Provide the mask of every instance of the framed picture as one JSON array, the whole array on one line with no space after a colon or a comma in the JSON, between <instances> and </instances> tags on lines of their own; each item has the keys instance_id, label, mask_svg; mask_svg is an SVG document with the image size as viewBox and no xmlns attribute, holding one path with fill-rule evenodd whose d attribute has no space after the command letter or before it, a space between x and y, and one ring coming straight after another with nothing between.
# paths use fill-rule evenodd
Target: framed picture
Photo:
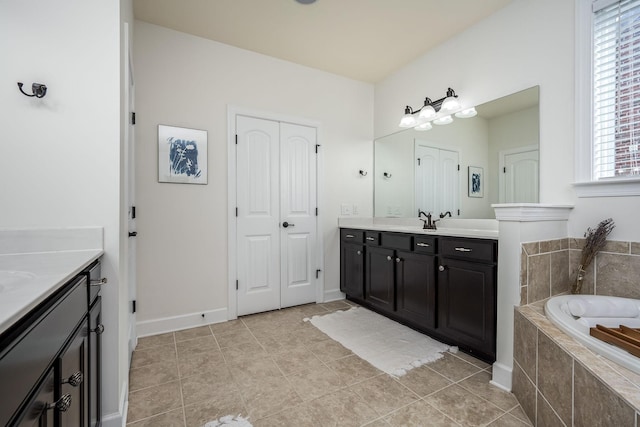
<instances>
[{"instance_id":1,"label":"framed picture","mask_svg":"<svg viewBox=\"0 0 640 427\"><path fill-rule=\"evenodd\" d=\"M484 183L483 168L470 166L468 168L468 197L473 197L482 198L484 190Z\"/></svg>"},{"instance_id":2,"label":"framed picture","mask_svg":"<svg viewBox=\"0 0 640 427\"><path fill-rule=\"evenodd\" d=\"M158 125L158 182L166 183L207 184L208 171L207 166L207 131L163 125Z\"/></svg>"}]
</instances>

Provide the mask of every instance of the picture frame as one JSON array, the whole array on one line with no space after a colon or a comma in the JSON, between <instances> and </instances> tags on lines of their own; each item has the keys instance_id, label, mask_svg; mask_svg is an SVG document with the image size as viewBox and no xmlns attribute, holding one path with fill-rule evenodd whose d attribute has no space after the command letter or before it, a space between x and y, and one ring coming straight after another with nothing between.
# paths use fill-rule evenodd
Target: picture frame
<instances>
[{"instance_id":1,"label":"picture frame","mask_svg":"<svg viewBox=\"0 0 640 427\"><path fill-rule=\"evenodd\" d=\"M208 131L167 125L158 125L158 183L200 184L206 185L208 181L208 169L207 165L208 151Z\"/></svg>"},{"instance_id":2,"label":"picture frame","mask_svg":"<svg viewBox=\"0 0 640 427\"><path fill-rule=\"evenodd\" d=\"M468 197L481 198L483 197L484 189L484 175L482 167L468 166Z\"/></svg>"}]
</instances>

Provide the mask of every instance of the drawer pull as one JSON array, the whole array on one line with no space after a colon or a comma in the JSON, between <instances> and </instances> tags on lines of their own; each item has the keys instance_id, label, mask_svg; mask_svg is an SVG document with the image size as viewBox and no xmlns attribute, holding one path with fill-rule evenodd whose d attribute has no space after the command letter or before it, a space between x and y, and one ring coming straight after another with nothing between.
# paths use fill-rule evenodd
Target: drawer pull
<instances>
[{"instance_id":1,"label":"drawer pull","mask_svg":"<svg viewBox=\"0 0 640 427\"><path fill-rule=\"evenodd\" d=\"M357 255L361 255L361 251L359 249L357 252Z\"/></svg>"},{"instance_id":2,"label":"drawer pull","mask_svg":"<svg viewBox=\"0 0 640 427\"><path fill-rule=\"evenodd\" d=\"M345 238L354 238L355 236L351 234L347 234L346 233Z\"/></svg>"},{"instance_id":3,"label":"drawer pull","mask_svg":"<svg viewBox=\"0 0 640 427\"><path fill-rule=\"evenodd\" d=\"M387 256L387 260L390 261L392 260L392 257L391 256Z\"/></svg>"},{"instance_id":4,"label":"drawer pull","mask_svg":"<svg viewBox=\"0 0 640 427\"><path fill-rule=\"evenodd\" d=\"M104 328L105 329L103 324L98 324L96 328L91 330L90 331L90 332L94 332L98 335L100 335L104 332Z\"/></svg>"},{"instance_id":5,"label":"drawer pull","mask_svg":"<svg viewBox=\"0 0 640 427\"><path fill-rule=\"evenodd\" d=\"M400 263L402 260L402 259L398 257L395 259L396 263Z\"/></svg>"},{"instance_id":6,"label":"drawer pull","mask_svg":"<svg viewBox=\"0 0 640 427\"><path fill-rule=\"evenodd\" d=\"M416 243L416 246L425 247L430 247L430 244L424 243L418 242L420 243Z\"/></svg>"},{"instance_id":7,"label":"drawer pull","mask_svg":"<svg viewBox=\"0 0 640 427\"><path fill-rule=\"evenodd\" d=\"M456 247L455 250L461 252L472 252L472 249L468 248L460 247Z\"/></svg>"},{"instance_id":8,"label":"drawer pull","mask_svg":"<svg viewBox=\"0 0 640 427\"><path fill-rule=\"evenodd\" d=\"M446 267L442 265L441 264L438 268L439 271L441 272L445 271Z\"/></svg>"},{"instance_id":9,"label":"drawer pull","mask_svg":"<svg viewBox=\"0 0 640 427\"><path fill-rule=\"evenodd\" d=\"M63 384L69 384L73 387L76 387L80 385L83 381L83 376L82 372L78 371L70 376L68 379L62 381Z\"/></svg>"},{"instance_id":10,"label":"drawer pull","mask_svg":"<svg viewBox=\"0 0 640 427\"><path fill-rule=\"evenodd\" d=\"M71 405L72 401L72 397L70 394L66 394L62 396L55 402L51 403L47 405L47 409L52 409L54 408L61 412L65 412L68 410Z\"/></svg>"},{"instance_id":11,"label":"drawer pull","mask_svg":"<svg viewBox=\"0 0 640 427\"><path fill-rule=\"evenodd\" d=\"M106 277L98 280L91 280L90 283L91 286L100 286L106 284L107 284L108 280Z\"/></svg>"},{"instance_id":12,"label":"drawer pull","mask_svg":"<svg viewBox=\"0 0 640 427\"><path fill-rule=\"evenodd\" d=\"M377 240L373 237L366 237L366 240L372 241Z\"/></svg>"}]
</instances>

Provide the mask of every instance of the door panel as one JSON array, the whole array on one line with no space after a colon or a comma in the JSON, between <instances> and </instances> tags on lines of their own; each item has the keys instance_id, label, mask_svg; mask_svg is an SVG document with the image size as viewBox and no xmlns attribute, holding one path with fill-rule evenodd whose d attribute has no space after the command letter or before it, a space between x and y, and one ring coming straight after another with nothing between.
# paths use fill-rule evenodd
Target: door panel
<instances>
[{"instance_id":1,"label":"door panel","mask_svg":"<svg viewBox=\"0 0 640 427\"><path fill-rule=\"evenodd\" d=\"M436 311L435 302L436 291L435 286L435 256L402 251L398 251L397 255L396 270L397 296L397 313L423 327L435 328L435 315Z\"/></svg>"},{"instance_id":2,"label":"door panel","mask_svg":"<svg viewBox=\"0 0 640 427\"><path fill-rule=\"evenodd\" d=\"M394 266L395 262L394 251L390 249L375 247L367 247L366 258L365 290L366 288L365 299L372 304L380 308L390 312L394 311L395 290L394 283Z\"/></svg>"},{"instance_id":3,"label":"door panel","mask_svg":"<svg viewBox=\"0 0 640 427\"><path fill-rule=\"evenodd\" d=\"M241 315L276 309L280 307L279 242L279 184L278 180L279 148L279 126L277 122L241 116L236 117L236 129L238 140L236 165L238 214L237 223L237 277L238 281L237 314Z\"/></svg>"},{"instance_id":4,"label":"door panel","mask_svg":"<svg viewBox=\"0 0 640 427\"><path fill-rule=\"evenodd\" d=\"M281 196L280 215L282 223L287 222L288 227L281 227L281 307L287 307L316 301L315 251L316 243L316 154L316 128L284 123L280 123L281 140L280 145L280 173L281 181L280 192Z\"/></svg>"},{"instance_id":5,"label":"door panel","mask_svg":"<svg viewBox=\"0 0 640 427\"><path fill-rule=\"evenodd\" d=\"M538 188L539 182L538 172L539 154L539 150L529 150L525 151L505 154L503 160L501 193L500 196L501 203L537 203L539 199L539 192Z\"/></svg>"},{"instance_id":6,"label":"door panel","mask_svg":"<svg viewBox=\"0 0 640 427\"><path fill-rule=\"evenodd\" d=\"M438 200L437 201L438 174L439 150L434 148L424 146L416 143L416 155L417 159L416 178L416 216L419 210L426 212L432 212L437 208Z\"/></svg>"}]
</instances>

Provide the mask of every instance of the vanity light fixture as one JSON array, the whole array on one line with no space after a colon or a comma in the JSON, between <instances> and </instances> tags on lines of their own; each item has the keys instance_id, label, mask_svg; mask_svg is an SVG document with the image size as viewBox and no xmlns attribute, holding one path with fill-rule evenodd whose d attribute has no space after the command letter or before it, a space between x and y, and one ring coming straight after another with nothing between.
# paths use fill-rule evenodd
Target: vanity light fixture
<instances>
[{"instance_id":1,"label":"vanity light fixture","mask_svg":"<svg viewBox=\"0 0 640 427\"><path fill-rule=\"evenodd\" d=\"M437 100L433 101L428 97L425 98L423 106L419 109L415 110L410 106L405 106L405 112L399 124L400 128L408 128L413 127L415 130L424 131L432 129L431 122L438 125L450 124L453 120L451 114L455 113L456 117L463 118L473 117L477 114L474 107L461 110L461 104L455 92L452 88L448 88L445 96ZM445 115L438 117L439 112Z\"/></svg>"}]
</instances>

